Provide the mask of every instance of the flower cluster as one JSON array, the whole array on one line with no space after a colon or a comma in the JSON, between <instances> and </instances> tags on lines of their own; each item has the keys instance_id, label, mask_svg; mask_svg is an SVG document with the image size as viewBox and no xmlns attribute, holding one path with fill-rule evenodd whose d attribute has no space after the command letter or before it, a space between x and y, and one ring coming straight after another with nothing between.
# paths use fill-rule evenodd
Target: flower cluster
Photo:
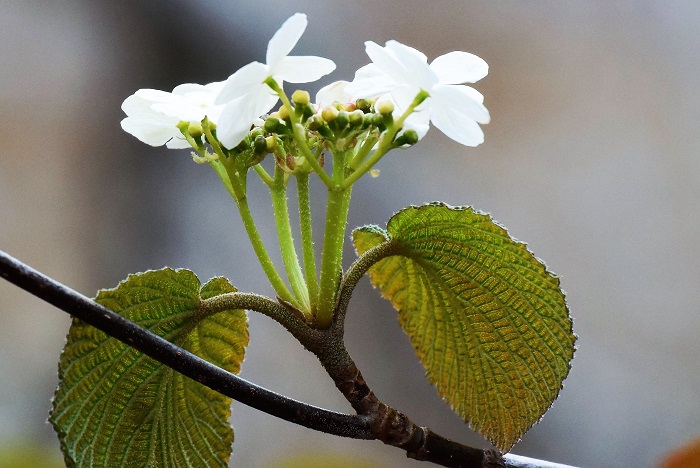
<instances>
[{"instance_id":1,"label":"flower cluster","mask_svg":"<svg viewBox=\"0 0 700 468\"><path fill-rule=\"evenodd\" d=\"M306 83L315 81L335 70L335 63L328 59L312 56L288 56L307 27L306 15L296 14L287 20L269 41L265 63L253 62L238 70L225 81L205 85L185 84L176 87L171 93L143 88L124 101L122 108L127 116L121 123L123 129L148 145L172 148L193 148L200 154L194 158L201 161L251 149L256 154L276 151L271 136L290 141L303 136L312 150L319 141L328 149L344 150L353 147L375 149L385 136L392 141L384 141L384 150L413 144L425 135L431 123L452 139L464 145L475 146L483 142L483 133L479 125L489 122L489 114L483 103L483 95L463 83L473 83L486 76L489 67L481 58L465 52L452 52L439 57L429 64L424 53L395 41L388 41L384 47L370 41L366 43L366 51L372 62L358 70L352 82L338 81L323 88L316 96L316 104L309 102L308 93L297 92L291 103L282 90L284 83ZM203 142L219 150L216 154L206 153ZM281 98L283 102L278 112L269 113ZM294 125L301 125L306 133L300 135Z\"/></svg>"}]
</instances>

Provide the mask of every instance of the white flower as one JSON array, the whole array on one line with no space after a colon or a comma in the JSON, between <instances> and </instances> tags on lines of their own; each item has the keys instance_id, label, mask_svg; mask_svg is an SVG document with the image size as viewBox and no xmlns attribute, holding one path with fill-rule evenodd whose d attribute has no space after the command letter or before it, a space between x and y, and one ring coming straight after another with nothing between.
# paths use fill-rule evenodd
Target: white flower
<instances>
[{"instance_id":1,"label":"white flower","mask_svg":"<svg viewBox=\"0 0 700 468\"><path fill-rule=\"evenodd\" d=\"M491 120L488 111L483 104L483 97L478 91L462 84L476 82L488 74L488 64L476 55L457 51L440 56L428 65L426 56L417 50L395 41L388 41L384 48L373 42L367 41L365 50L373 63L361 68L356 74L354 81L345 87L345 91L355 96L364 98L375 97L389 92L397 108L406 110L421 89L430 95L407 120L403 125L425 130L429 121L449 137L464 145L475 146L483 142L483 133L478 123L486 124Z\"/></svg>"},{"instance_id":2,"label":"white flower","mask_svg":"<svg viewBox=\"0 0 700 468\"><path fill-rule=\"evenodd\" d=\"M255 62L248 64L229 77L224 87L215 102L219 104L226 104L218 122L217 137L226 148L233 148L245 137L255 119L271 110L279 98L264 82L270 75L281 87L284 81L293 83L305 83L315 81L334 70L336 64L328 59L312 56L288 56L307 27L306 15L297 13L285 21L269 42L266 57L266 64Z\"/></svg>"},{"instance_id":3,"label":"white flower","mask_svg":"<svg viewBox=\"0 0 700 468\"><path fill-rule=\"evenodd\" d=\"M223 82L217 82L206 85L192 84L180 85L173 89L172 93L150 89L141 89L126 99L122 105L122 109L128 116L121 121L122 128L143 142L153 146L160 146L164 144L170 149L189 148L190 144L185 139L177 126L180 121L199 122L206 116L215 123L223 107L214 105L214 99L223 86Z\"/></svg>"}]
</instances>

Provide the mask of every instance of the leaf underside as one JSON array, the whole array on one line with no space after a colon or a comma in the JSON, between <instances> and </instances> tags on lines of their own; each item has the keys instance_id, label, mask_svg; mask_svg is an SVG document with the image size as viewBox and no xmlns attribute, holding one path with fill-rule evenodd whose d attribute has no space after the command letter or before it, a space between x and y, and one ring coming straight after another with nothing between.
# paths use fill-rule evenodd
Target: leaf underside
<instances>
[{"instance_id":1,"label":"leaf underside","mask_svg":"<svg viewBox=\"0 0 700 468\"><path fill-rule=\"evenodd\" d=\"M80 320L74 319L59 364L59 384L54 397L50 420L59 436L66 466L115 467L227 466L233 440L233 430L229 423L231 399L220 394L178 373ZM201 300L236 290L225 278L214 278L202 287L192 271L167 269L131 275L116 288L100 291L95 301L179 346L233 373L239 372L248 341L247 318L243 310L229 310L203 319L196 314Z\"/></svg>"},{"instance_id":2,"label":"leaf underside","mask_svg":"<svg viewBox=\"0 0 700 468\"><path fill-rule=\"evenodd\" d=\"M458 414L502 451L508 451L544 413L556 398L569 371L576 338L572 330L572 323L559 281L522 243L516 241L487 215L466 207L452 207L439 203L403 209L389 220L386 231L376 226L366 226L353 231L353 238L358 255L382 243L391 243L394 255L379 261L369 269L370 280L399 311L399 321L414 347L430 381Z\"/></svg>"}]
</instances>

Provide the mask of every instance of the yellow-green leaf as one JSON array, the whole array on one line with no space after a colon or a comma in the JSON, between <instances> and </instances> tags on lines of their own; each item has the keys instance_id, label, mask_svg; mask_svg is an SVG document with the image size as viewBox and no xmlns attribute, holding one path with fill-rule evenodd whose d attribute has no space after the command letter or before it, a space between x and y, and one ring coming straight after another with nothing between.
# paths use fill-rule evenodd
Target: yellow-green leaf
<instances>
[{"instance_id":1,"label":"yellow-green leaf","mask_svg":"<svg viewBox=\"0 0 700 468\"><path fill-rule=\"evenodd\" d=\"M229 424L231 399L220 394L182 375L79 320L74 318L59 365L59 384L54 399L50 420L58 434L67 467L118 467L227 466L233 440L233 430ZM247 319L244 310L229 310L204 319L197 314L200 300L237 290L225 279L216 277L202 287L192 271L166 269L131 275L114 289L103 290L98 293L97 302L191 352L231 372L239 372L248 340Z\"/></svg>"},{"instance_id":2,"label":"yellow-green leaf","mask_svg":"<svg viewBox=\"0 0 700 468\"><path fill-rule=\"evenodd\" d=\"M571 320L559 281L522 243L516 241L487 215L466 207L452 207L438 203L404 209L392 217L385 231L375 226L362 227L352 233L358 254L382 243L390 243L393 255L378 262L369 269L370 280L398 310L400 324L408 335L427 372L428 379L437 386L438 392L471 427L482 434L503 451L508 451L545 412L556 398L569 371L575 343Z\"/></svg>"}]
</instances>

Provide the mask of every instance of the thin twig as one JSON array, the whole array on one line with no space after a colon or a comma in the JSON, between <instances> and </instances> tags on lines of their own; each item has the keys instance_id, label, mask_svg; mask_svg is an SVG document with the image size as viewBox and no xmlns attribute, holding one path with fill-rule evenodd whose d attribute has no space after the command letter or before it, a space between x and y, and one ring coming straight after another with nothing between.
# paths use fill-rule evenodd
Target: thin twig
<instances>
[{"instance_id":1,"label":"thin twig","mask_svg":"<svg viewBox=\"0 0 700 468\"><path fill-rule=\"evenodd\" d=\"M333 412L291 399L249 382L216 366L177 346L113 312L92 300L39 272L0 250L0 276L15 285L149 356L167 366L216 391L263 412L314 430L340 436L358 439L377 439L375 426L379 418L362 415L350 415ZM485 451L465 446L444 438L423 427L425 440L422 444L430 454L406 452L410 456L446 466L472 468L500 467L511 468L563 468L567 466L515 455L506 455L502 458L492 451Z\"/></svg>"}]
</instances>

